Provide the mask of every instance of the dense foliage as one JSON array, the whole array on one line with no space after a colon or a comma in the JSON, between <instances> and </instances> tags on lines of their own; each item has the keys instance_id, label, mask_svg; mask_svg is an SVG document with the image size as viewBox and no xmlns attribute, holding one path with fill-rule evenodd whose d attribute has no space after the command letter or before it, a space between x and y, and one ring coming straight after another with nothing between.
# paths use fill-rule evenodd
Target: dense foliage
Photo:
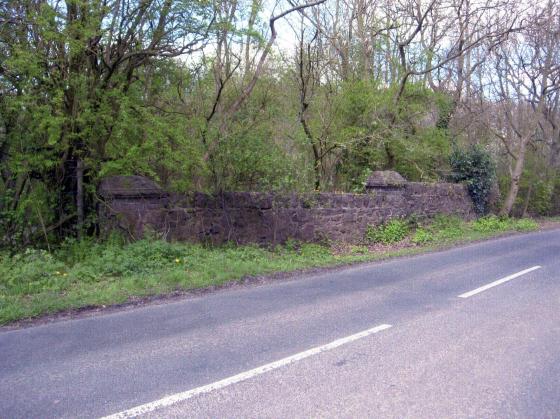
<instances>
[{"instance_id":1,"label":"dense foliage","mask_svg":"<svg viewBox=\"0 0 560 419\"><path fill-rule=\"evenodd\" d=\"M457 2L408 0L369 2L322 0L311 3L279 2L274 11L261 0L226 1L188 0L7 0L0 3L0 246L14 248L34 244L50 247L68 237L96 235L97 184L102 177L114 174L146 175L170 189L213 191L228 190L363 191L363 183L372 169L395 169L410 180L433 181L450 178L448 173L466 171L455 180L468 182L480 212L485 213L488 174L474 172L489 169L488 155L463 156L481 159L476 167L454 153L450 163L451 144L474 145L485 147L496 164L505 214L550 214L558 210L560 144L558 7L554 0L528 11L516 2L505 4L501 0Z\"/></svg>"},{"instance_id":2,"label":"dense foliage","mask_svg":"<svg viewBox=\"0 0 560 419\"><path fill-rule=\"evenodd\" d=\"M467 149L461 149L456 147L450 157L450 161L453 172L451 176L454 181L459 182L465 182L478 214L483 215L489 213L489 199L495 180L495 165L489 153L479 146L472 146Z\"/></svg>"}]
</instances>

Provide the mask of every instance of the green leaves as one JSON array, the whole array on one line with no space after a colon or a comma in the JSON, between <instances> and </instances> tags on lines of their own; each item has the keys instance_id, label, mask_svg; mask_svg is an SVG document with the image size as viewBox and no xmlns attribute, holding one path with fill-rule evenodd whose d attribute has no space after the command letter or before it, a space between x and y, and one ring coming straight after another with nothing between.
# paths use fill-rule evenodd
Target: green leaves
<instances>
[{"instance_id":1,"label":"green leaves","mask_svg":"<svg viewBox=\"0 0 560 419\"><path fill-rule=\"evenodd\" d=\"M538 223L530 218L515 219L506 217L499 217L491 215L479 218L473 222L473 228L475 231L487 233L492 232L513 231L511 230L524 231L532 231L538 229Z\"/></svg>"},{"instance_id":2,"label":"green leaves","mask_svg":"<svg viewBox=\"0 0 560 419\"><path fill-rule=\"evenodd\" d=\"M454 182L463 182L467 185L469 193L473 201L477 213L481 215L487 214L489 210L489 197L492 186L495 179L495 165L489 153L479 146L472 146L466 149L455 148L450 158L450 163L453 170L451 177Z\"/></svg>"},{"instance_id":3,"label":"green leaves","mask_svg":"<svg viewBox=\"0 0 560 419\"><path fill-rule=\"evenodd\" d=\"M177 182L188 188L183 179L201 175L192 168L201 162L202 150L194 146L200 139L185 135L185 123L167 102L169 92L174 92L174 106L181 102L177 98L178 70L182 66L168 57L187 55L206 39L208 26L213 18L213 3L203 0L183 0L170 2L122 0L105 2L103 8L98 0L59 2L49 0L38 2L24 0L3 2L0 8L0 127L7 132L0 140L0 174L10 196L0 207L0 243L36 239L37 231L47 229L63 237L74 232L70 216L79 207L86 206L86 217L95 213L93 192L99 175L105 173L136 173L159 177L184 177ZM77 161L85 162L84 180L86 193L85 202L77 203ZM45 189L48 200L40 199L30 190L31 177L36 188ZM40 217L28 204L30 199L41 212ZM38 217L51 223L42 226L36 223Z\"/></svg>"},{"instance_id":4,"label":"green leaves","mask_svg":"<svg viewBox=\"0 0 560 419\"><path fill-rule=\"evenodd\" d=\"M392 219L385 224L378 226L374 226L368 225L365 235L365 239L367 243L375 243L390 244L402 241L409 233L410 229L407 221L398 219Z\"/></svg>"}]
</instances>

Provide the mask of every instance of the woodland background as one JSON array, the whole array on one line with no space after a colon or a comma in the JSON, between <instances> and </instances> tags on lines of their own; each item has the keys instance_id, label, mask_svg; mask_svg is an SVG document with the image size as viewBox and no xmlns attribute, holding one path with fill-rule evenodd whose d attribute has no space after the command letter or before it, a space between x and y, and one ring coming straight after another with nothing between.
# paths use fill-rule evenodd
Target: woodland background
<instances>
[{"instance_id":1,"label":"woodland background","mask_svg":"<svg viewBox=\"0 0 560 419\"><path fill-rule=\"evenodd\" d=\"M535 2L492 0L321 0L311 3L278 0L277 4L258 0L7 0L0 3L0 245L11 248L40 243L51 243L69 236L96 235L97 184L105 175L134 174L148 176L173 191L325 191L360 192L371 170L394 169L411 181L466 180L474 197L482 195L480 212L488 211L484 198L495 183L502 194L499 209L502 215L550 215L560 211L560 5L557 1Z\"/></svg>"}]
</instances>

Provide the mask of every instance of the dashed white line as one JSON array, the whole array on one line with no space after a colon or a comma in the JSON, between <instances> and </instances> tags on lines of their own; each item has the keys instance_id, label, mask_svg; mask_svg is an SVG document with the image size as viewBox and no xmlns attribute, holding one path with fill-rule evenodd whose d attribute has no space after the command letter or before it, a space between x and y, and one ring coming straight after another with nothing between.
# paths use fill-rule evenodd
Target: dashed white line
<instances>
[{"instance_id":1,"label":"dashed white line","mask_svg":"<svg viewBox=\"0 0 560 419\"><path fill-rule=\"evenodd\" d=\"M458 296L460 298L468 298L487 290L491 288L502 284L518 277L526 274L533 271L540 269L542 267L537 265L519 272L513 274L480 287L468 292L463 293Z\"/></svg>"},{"instance_id":2,"label":"dashed white line","mask_svg":"<svg viewBox=\"0 0 560 419\"><path fill-rule=\"evenodd\" d=\"M224 379L210 384L179 393L117 413L107 416L102 419L116 419L136 417L156 410L161 408L170 406L202 394L208 393L243 381L301 360L341 346L387 329L393 326L386 324L382 324L377 326L355 334L342 338L321 346L316 347L279 360Z\"/></svg>"}]
</instances>

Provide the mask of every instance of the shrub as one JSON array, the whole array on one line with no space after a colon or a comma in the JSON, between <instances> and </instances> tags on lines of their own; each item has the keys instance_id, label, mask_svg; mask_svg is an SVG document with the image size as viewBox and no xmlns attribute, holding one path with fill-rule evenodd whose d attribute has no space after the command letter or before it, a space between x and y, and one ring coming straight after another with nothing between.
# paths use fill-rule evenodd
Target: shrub
<instances>
[{"instance_id":1,"label":"shrub","mask_svg":"<svg viewBox=\"0 0 560 419\"><path fill-rule=\"evenodd\" d=\"M455 239L463 237L465 233L466 225L465 221L458 216L442 215L437 215L433 220L431 224L427 229L433 233L435 239Z\"/></svg>"},{"instance_id":2,"label":"shrub","mask_svg":"<svg viewBox=\"0 0 560 419\"><path fill-rule=\"evenodd\" d=\"M479 146L472 146L465 150L456 147L450 158L450 163L453 170L452 180L456 182L465 182L468 188L469 193L473 201L476 212L481 215L489 213L489 199L491 188L495 178L495 165L489 153Z\"/></svg>"},{"instance_id":3,"label":"shrub","mask_svg":"<svg viewBox=\"0 0 560 419\"><path fill-rule=\"evenodd\" d=\"M554 181L548 181L548 182L538 179L533 182L533 188L529 205L529 212L535 214L542 215L546 215L550 214L553 207L553 201L555 192L554 189Z\"/></svg>"},{"instance_id":4,"label":"shrub","mask_svg":"<svg viewBox=\"0 0 560 419\"><path fill-rule=\"evenodd\" d=\"M288 251L291 252L296 252L300 250L302 246L302 242L298 240L292 238L288 238L284 244L283 249Z\"/></svg>"},{"instance_id":5,"label":"shrub","mask_svg":"<svg viewBox=\"0 0 560 419\"><path fill-rule=\"evenodd\" d=\"M134 274L153 273L165 268L174 262L174 260L179 259L184 256L183 246L161 240L154 241L148 240L140 240L125 246L114 245L105 247L100 256L91 262L91 266L95 266L99 272L109 276L120 276Z\"/></svg>"},{"instance_id":6,"label":"shrub","mask_svg":"<svg viewBox=\"0 0 560 419\"><path fill-rule=\"evenodd\" d=\"M73 237L68 237L63 241L55 252L55 256L66 263L71 265L98 256L102 250L102 246L91 238L84 238L80 240Z\"/></svg>"},{"instance_id":7,"label":"shrub","mask_svg":"<svg viewBox=\"0 0 560 419\"><path fill-rule=\"evenodd\" d=\"M387 223L376 227L377 226L368 225L365 235L366 242L371 243L378 243L389 244L398 242L404 239L409 234L409 227L407 222L403 220L393 219Z\"/></svg>"},{"instance_id":8,"label":"shrub","mask_svg":"<svg viewBox=\"0 0 560 419\"><path fill-rule=\"evenodd\" d=\"M414 235L411 240L413 243L419 245L428 243L434 240L434 238L433 234L429 231L422 228L418 228L420 229L417 229Z\"/></svg>"},{"instance_id":9,"label":"shrub","mask_svg":"<svg viewBox=\"0 0 560 419\"><path fill-rule=\"evenodd\" d=\"M516 230L519 231L527 231L536 230L538 227L538 223L531 219L526 218L520 219L516 219L504 217L500 218L495 216L486 216L488 217L483 217L473 222L473 230L481 232L495 232Z\"/></svg>"},{"instance_id":10,"label":"shrub","mask_svg":"<svg viewBox=\"0 0 560 419\"><path fill-rule=\"evenodd\" d=\"M516 230L521 231L530 231L538 229L539 226L537 222L531 219L527 218L523 218L523 219L516 220L515 226Z\"/></svg>"},{"instance_id":11,"label":"shrub","mask_svg":"<svg viewBox=\"0 0 560 419\"><path fill-rule=\"evenodd\" d=\"M480 232L488 232L503 231L508 229L509 223L507 218L501 218L494 216L485 216L487 217L482 217L474 221L472 225L474 230Z\"/></svg>"}]
</instances>

